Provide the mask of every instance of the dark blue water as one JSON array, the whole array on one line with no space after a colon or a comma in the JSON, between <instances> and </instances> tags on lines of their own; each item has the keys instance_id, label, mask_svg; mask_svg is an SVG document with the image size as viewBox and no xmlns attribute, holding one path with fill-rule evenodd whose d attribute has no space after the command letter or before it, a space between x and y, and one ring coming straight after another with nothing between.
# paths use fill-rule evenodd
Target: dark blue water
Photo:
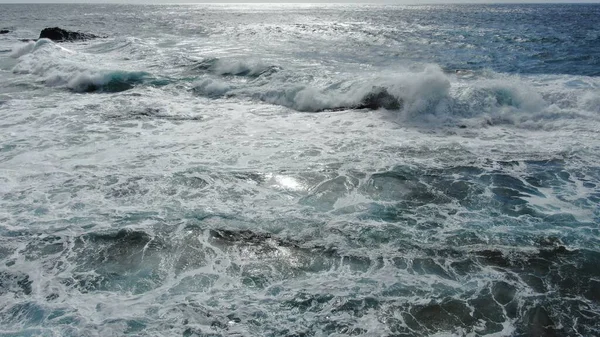
<instances>
[{"instance_id":1,"label":"dark blue water","mask_svg":"<svg viewBox=\"0 0 600 337\"><path fill-rule=\"evenodd\" d=\"M426 61L436 63L447 69L488 69L500 72L532 74L565 74L595 76L599 74L600 35L599 28L600 6L596 4L536 4L391 6L362 6L348 9L339 6L321 8L316 14L311 7L289 8L282 10L268 10L268 16L256 10L245 11L242 6L232 6L221 9L213 7L209 10L197 5L172 6L168 5L145 6L137 5L81 5L70 5L67 13L61 5L3 5L2 25L7 28L25 28L23 23L32 28L32 35L37 34L37 28L55 25L69 12L78 13L67 18L70 26L85 28L115 36L121 35L126 31L137 31L141 35L147 35L149 27L157 27L161 34L197 34L203 36L221 28L216 24L219 18L236 18L240 32L254 28L239 26L244 23L276 23L294 16L293 21L302 31L303 19L309 17L308 24L318 20L351 25L342 27L310 27L311 31L335 29L341 33L358 23L365 24L360 32L371 38L360 42L368 46L376 45L389 53L386 58L393 56L400 60ZM365 57L366 62L380 61L370 55ZM168 15L177 13L177 19L169 22ZM47 14L42 17L35 16L39 10ZM361 50L354 50L355 56L361 56Z\"/></svg>"},{"instance_id":2,"label":"dark blue water","mask_svg":"<svg viewBox=\"0 0 600 337\"><path fill-rule=\"evenodd\" d=\"M413 11L407 20L410 24L440 27L427 36L428 40L439 41L439 44L426 48L416 58L425 58L453 69L489 69L500 72L534 74L567 74L593 76L599 75L600 38L598 28L600 13L600 6L592 4L528 5L504 5L479 6L469 5L445 6L432 6Z\"/></svg>"}]
</instances>

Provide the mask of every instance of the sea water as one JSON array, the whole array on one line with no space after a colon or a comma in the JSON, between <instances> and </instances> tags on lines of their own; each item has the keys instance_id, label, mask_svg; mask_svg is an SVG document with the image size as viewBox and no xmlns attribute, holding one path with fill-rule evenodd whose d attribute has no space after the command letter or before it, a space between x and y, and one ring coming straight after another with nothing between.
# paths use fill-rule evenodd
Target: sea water
<instances>
[{"instance_id":1,"label":"sea water","mask_svg":"<svg viewBox=\"0 0 600 337\"><path fill-rule=\"evenodd\" d=\"M428 6L356 5L229 5L0 5L0 25L11 32L0 36L0 336L600 336L600 5L450 5ZM42 28L55 26L100 35L98 39L64 44L37 38Z\"/></svg>"}]
</instances>

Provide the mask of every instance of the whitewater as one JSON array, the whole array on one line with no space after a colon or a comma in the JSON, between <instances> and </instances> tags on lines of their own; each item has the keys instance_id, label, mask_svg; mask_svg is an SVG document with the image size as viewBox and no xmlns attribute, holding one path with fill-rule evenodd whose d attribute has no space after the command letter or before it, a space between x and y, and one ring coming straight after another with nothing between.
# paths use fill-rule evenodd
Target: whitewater
<instances>
[{"instance_id":1,"label":"whitewater","mask_svg":"<svg viewBox=\"0 0 600 337\"><path fill-rule=\"evenodd\" d=\"M0 336L600 336L600 5L426 5L412 6L338 4L118 5L0 5L0 80ZM61 43L38 37L42 28L57 27L98 35L94 39Z\"/></svg>"}]
</instances>

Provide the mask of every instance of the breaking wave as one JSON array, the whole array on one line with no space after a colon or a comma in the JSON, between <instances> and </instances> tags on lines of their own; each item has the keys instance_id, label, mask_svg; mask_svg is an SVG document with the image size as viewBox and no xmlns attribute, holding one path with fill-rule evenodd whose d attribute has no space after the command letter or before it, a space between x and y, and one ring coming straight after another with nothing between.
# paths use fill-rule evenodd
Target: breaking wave
<instances>
[{"instance_id":1,"label":"breaking wave","mask_svg":"<svg viewBox=\"0 0 600 337\"><path fill-rule=\"evenodd\" d=\"M353 109L386 110L392 112L403 122L446 123L465 123L473 126L500 124L527 125L534 128L551 127L558 120L580 117L597 120L599 96L593 92L597 85L593 79L583 77L574 84L572 79L554 79L540 86L528 78L485 72L446 72L436 65L425 66L422 71L401 71L369 74L346 79L325 81L313 75L307 75L256 59L249 60L209 58L196 62L191 68L192 77L187 73L171 78L157 78L147 71L129 70L108 70L91 66L98 64L99 55L75 52L46 39L29 42L13 50L11 56L18 61L13 72L38 75L47 86L67 88L76 92L118 92L131 89L139 85L162 86L170 83L191 84L191 91L196 95L213 99L225 97L260 101L304 112L340 111ZM142 46L136 39L121 39L102 43L87 50L107 52ZM590 88L581 95L581 86Z\"/></svg>"},{"instance_id":2,"label":"breaking wave","mask_svg":"<svg viewBox=\"0 0 600 337\"><path fill-rule=\"evenodd\" d=\"M560 5L556 17L573 25L558 27L553 17L545 24L520 25L528 15L546 19L551 6L414 6L294 5L86 6L83 19L80 6L1 6L0 17L21 26L0 39L0 57L0 314L0 336L600 336L600 207L600 141L600 77L572 74L595 74L596 59L568 61L592 53L598 34L581 16L594 16L588 7ZM107 32L111 38L59 44L45 39L23 43L39 24L58 17L75 30ZM497 25L504 15L518 24ZM572 42L563 32L575 32Z\"/></svg>"},{"instance_id":3,"label":"breaking wave","mask_svg":"<svg viewBox=\"0 0 600 337\"><path fill-rule=\"evenodd\" d=\"M196 84L193 89L196 94L212 97L225 95L252 98L273 104L280 105L302 112L317 112L329 110L362 109L375 109L400 110L405 109L413 114L438 104L440 99L447 95L450 84L439 68L433 66L427 68L424 72L416 74L408 74L394 79L386 78L376 79L372 81L351 81L320 89L315 86L297 84L291 85L281 82L277 79L263 83L238 84L230 85L225 82L209 79ZM219 90L206 90L215 88Z\"/></svg>"},{"instance_id":4,"label":"breaking wave","mask_svg":"<svg viewBox=\"0 0 600 337\"><path fill-rule=\"evenodd\" d=\"M146 82L151 79L150 74L145 72L108 71L102 71L100 72L80 72L73 74L69 74L65 76L56 74L46 79L45 83L51 86L58 86L65 85L70 89L77 92L118 92L128 90L139 84Z\"/></svg>"},{"instance_id":5,"label":"breaking wave","mask_svg":"<svg viewBox=\"0 0 600 337\"><path fill-rule=\"evenodd\" d=\"M228 92L231 88L230 85L222 81L216 79L206 78L201 80L196 81L192 89L196 94L212 98L217 98L222 96Z\"/></svg>"},{"instance_id":6,"label":"breaking wave","mask_svg":"<svg viewBox=\"0 0 600 337\"><path fill-rule=\"evenodd\" d=\"M226 76L236 76L259 77L259 76L272 74L277 72L282 69L277 66L267 64L259 60L245 60L229 59L209 58L198 62L191 68L196 71L205 72Z\"/></svg>"},{"instance_id":7,"label":"breaking wave","mask_svg":"<svg viewBox=\"0 0 600 337\"><path fill-rule=\"evenodd\" d=\"M41 39L35 42L30 42L14 50L11 56L19 60L13 71L14 73L23 74L31 74L41 77L44 84L53 87L64 87L76 92L118 92L131 89L137 85L144 84L160 86L170 83L167 79L159 79L144 71L108 70L93 67L97 62L88 55L81 54L63 47L47 39Z\"/></svg>"},{"instance_id":8,"label":"breaking wave","mask_svg":"<svg viewBox=\"0 0 600 337\"><path fill-rule=\"evenodd\" d=\"M193 84L192 91L197 95L211 98L232 97L258 100L303 112L339 111L353 109L386 110L394 112L400 120L431 123L454 123L460 120L473 119L473 125L511 124L538 127L549 127L544 122L578 117L596 119L599 96L593 91L594 85L583 95L576 93L560 80L552 80L542 86L525 78L492 73L475 76L466 80L446 73L437 65L431 65L419 72L403 72L359 79L346 80L323 86L313 83L298 83L292 74L283 71L267 79L240 82L228 80L227 76L221 77L206 77ZM593 78L583 78L582 81L596 82Z\"/></svg>"},{"instance_id":9,"label":"breaking wave","mask_svg":"<svg viewBox=\"0 0 600 337\"><path fill-rule=\"evenodd\" d=\"M36 50L46 45L53 45L54 48L64 51L69 51L69 50L54 43L50 39L43 38L36 41L29 41L13 50L10 56L14 58L19 58L24 55L31 53Z\"/></svg>"}]
</instances>

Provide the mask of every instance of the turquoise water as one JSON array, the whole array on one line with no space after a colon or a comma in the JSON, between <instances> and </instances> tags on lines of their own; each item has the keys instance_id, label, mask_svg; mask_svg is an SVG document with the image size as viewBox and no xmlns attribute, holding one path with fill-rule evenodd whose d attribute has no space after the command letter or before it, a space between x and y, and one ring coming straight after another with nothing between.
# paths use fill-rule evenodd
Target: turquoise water
<instances>
[{"instance_id":1,"label":"turquoise water","mask_svg":"<svg viewBox=\"0 0 600 337\"><path fill-rule=\"evenodd\" d=\"M0 5L0 28L12 31L0 36L0 336L591 336L599 335L600 265L600 148L599 5L387 6L369 5ZM37 37L42 28L56 26L106 37L82 42L21 41Z\"/></svg>"}]
</instances>

